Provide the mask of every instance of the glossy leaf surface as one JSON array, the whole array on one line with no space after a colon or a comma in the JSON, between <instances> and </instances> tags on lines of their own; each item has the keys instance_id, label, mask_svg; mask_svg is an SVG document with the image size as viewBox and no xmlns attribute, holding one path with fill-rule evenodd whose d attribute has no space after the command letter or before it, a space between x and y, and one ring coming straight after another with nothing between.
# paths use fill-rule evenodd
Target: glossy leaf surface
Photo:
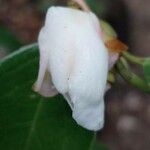
<instances>
[{"instance_id":1,"label":"glossy leaf surface","mask_svg":"<svg viewBox=\"0 0 150 150\"><path fill-rule=\"evenodd\" d=\"M87 150L91 149L91 142L93 138L93 132L88 131L78 126L72 118L70 109L68 105L61 95L51 98L44 98L37 94L32 91L32 86L35 81L37 76L38 66L38 47L37 44L25 47L3 59L0 63L0 127L0 149L5 150Z\"/></svg>"}]
</instances>

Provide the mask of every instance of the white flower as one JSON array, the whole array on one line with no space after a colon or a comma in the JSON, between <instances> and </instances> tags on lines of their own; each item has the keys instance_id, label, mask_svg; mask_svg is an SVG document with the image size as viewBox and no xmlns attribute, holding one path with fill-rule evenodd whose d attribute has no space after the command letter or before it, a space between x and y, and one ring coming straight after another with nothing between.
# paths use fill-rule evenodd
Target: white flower
<instances>
[{"instance_id":1,"label":"white flower","mask_svg":"<svg viewBox=\"0 0 150 150\"><path fill-rule=\"evenodd\" d=\"M91 12L86 12L69 8L61 7L51 7L47 13L45 24L40 32L38 41L40 50L40 65L38 77L37 81L35 85L35 91L36 91L45 96L51 96L56 95L57 91L63 95L72 109L72 115L76 122L83 127L87 129L96 131L102 128L104 123L104 96L106 85L108 69L108 53L102 40L100 26L98 18Z\"/></svg>"}]
</instances>

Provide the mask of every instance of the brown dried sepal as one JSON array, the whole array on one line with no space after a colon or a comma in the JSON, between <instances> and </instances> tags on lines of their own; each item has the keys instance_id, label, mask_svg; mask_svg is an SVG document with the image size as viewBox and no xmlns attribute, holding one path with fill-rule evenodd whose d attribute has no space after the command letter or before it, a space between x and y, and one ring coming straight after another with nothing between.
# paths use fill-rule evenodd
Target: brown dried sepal
<instances>
[{"instance_id":1,"label":"brown dried sepal","mask_svg":"<svg viewBox=\"0 0 150 150\"><path fill-rule=\"evenodd\" d=\"M115 52L120 53L124 51L127 51L128 50L128 46L119 40L117 39L112 39L106 42L105 43L106 48L107 47L110 52Z\"/></svg>"}]
</instances>

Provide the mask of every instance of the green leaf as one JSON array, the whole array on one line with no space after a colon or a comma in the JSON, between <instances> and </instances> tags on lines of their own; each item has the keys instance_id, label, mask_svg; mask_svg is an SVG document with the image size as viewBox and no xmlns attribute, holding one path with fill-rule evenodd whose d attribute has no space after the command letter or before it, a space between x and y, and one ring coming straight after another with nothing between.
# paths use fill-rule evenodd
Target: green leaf
<instances>
[{"instance_id":1,"label":"green leaf","mask_svg":"<svg viewBox=\"0 0 150 150\"><path fill-rule=\"evenodd\" d=\"M147 81L149 86L150 86L150 58L146 58L148 59L145 59L143 66L144 73L146 81Z\"/></svg>"},{"instance_id":2,"label":"green leaf","mask_svg":"<svg viewBox=\"0 0 150 150\"><path fill-rule=\"evenodd\" d=\"M96 140L96 134L95 137L94 136L93 141L91 145L90 150L108 150L108 149L105 145L101 143Z\"/></svg>"},{"instance_id":3,"label":"green leaf","mask_svg":"<svg viewBox=\"0 0 150 150\"><path fill-rule=\"evenodd\" d=\"M6 58L0 61L0 121L0 149L5 150L89 150L94 133L84 129L76 124L71 115L71 111L68 105L61 95L51 98L44 98L37 94L32 91L32 86L35 81L37 76L39 57L37 43L23 48L10 55Z\"/></svg>"},{"instance_id":4,"label":"green leaf","mask_svg":"<svg viewBox=\"0 0 150 150\"><path fill-rule=\"evenodd\" d=\"M95 142L92 147L91 150L108 150L106 146L103 144L96 142Z\"/></svg>"},{"instance_id":5,"label":"green leaf","mask_svg":"<svg viewBox=\"0 0 150 150\"><path fill-rule=\"evenodd\" d=\"M14 34L9 31L6 27L2 26L0 26L0 48L3 49L10 51L16 50L17 49L23 45L21 43Z\"/></svg>"}]
</instances>

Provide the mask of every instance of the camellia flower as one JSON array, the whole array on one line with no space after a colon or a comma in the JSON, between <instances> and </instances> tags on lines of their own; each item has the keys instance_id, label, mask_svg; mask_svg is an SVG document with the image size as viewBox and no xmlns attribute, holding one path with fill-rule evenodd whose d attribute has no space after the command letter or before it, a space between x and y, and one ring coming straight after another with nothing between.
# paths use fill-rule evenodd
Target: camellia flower
<instances>
[{"instance_id":1,"label":"camellia flower","mask_svg":"<svg viewBox=\"0 0 150 150\"><path fill-rule=\"evenodd\" d=\"M44 96L53 96L58 93L58 92L62 94L70 106L72 110L72 115L76 122L83 127L90 130L96 131L102 128L104 123L104 96L106 88L107 76L109 68L108 67L109 60L108 51L104 42L102 31L99 21L95 14L91 12L87 6L79 0L77 0L83 7L84 11L74 9L65 7L52 7L48 10L44 27L41 29L38 40L40 52L40 65L38 77L36 84L35 82L34 90Z\"/></svg>"}]
</instances>

